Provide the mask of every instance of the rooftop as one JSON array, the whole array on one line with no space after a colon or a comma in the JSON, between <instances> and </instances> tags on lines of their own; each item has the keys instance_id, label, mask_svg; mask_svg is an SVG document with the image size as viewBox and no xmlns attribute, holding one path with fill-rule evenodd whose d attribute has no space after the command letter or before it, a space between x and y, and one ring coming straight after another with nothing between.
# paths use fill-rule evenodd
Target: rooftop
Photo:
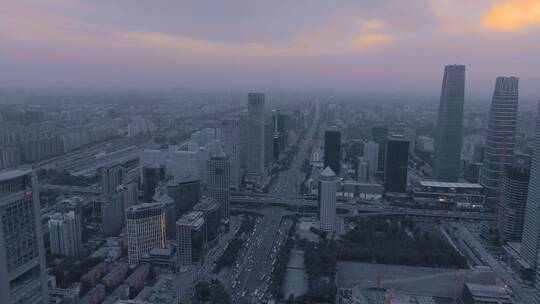
<instances>
[{"instance_id":1,"label":"rooftop","mask_svg":"<svg viewBox=\"0 0 540 304\"><path fill-rule=\"evenodd\" d=\"M200 211L191 211L191 212L184 214L178 221L177 219L176 225L189 226L198 226L203 224L204 222L204 218L203 220L204 213Z\"/></svg>"}]
</instances>

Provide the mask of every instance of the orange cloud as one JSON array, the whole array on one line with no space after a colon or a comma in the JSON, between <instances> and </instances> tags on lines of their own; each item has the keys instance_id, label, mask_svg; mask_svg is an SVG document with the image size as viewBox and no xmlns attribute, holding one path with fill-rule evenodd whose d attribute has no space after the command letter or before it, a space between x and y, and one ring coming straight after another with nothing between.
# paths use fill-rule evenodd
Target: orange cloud
<instances>
[{"instance_id":1,"label":"orange cloud","mask_svg":"<svg viewBox=\"0 0 540 304\"><path fill-rule=\"evenodd\" d=\"M528 27L536 25L540 25L540 1L536 0L504 0L494 5L487 11L483 17L482 23L485 28L500 31L512 31L521 30Z\"/></svg>"}]
</instances>

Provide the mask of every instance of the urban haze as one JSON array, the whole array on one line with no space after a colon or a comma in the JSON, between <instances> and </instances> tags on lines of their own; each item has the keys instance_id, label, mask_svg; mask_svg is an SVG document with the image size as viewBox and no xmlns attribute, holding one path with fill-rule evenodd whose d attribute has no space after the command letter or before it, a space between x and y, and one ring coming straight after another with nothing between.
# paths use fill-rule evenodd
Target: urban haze
<instances>
[{"instance_id":1,"label":"urban haze","mask_svg":"<svg viewBox=\"0 0 540 304\"><path fill-rule=\"evenodd\" d=\"M176 1L2 0L0 4L0 304L248 304L252 303L285 304L540 304L540 0L418 0Z\"/></svg>"}]
</instances>

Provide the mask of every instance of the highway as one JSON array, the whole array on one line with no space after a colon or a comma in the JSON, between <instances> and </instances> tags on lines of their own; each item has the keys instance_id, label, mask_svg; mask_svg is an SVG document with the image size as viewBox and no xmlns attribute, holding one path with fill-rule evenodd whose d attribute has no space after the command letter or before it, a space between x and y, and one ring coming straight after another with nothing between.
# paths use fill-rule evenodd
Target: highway
<instances>
[{"instance_id":1,"label":"highway","mask_svg":"<svg viewBox=\"0 0 540 304\"><path fill-rule=\"evenodd\" d=\"M239 258L235 266L230 269L229 275L233 280L231 283L232 290L231 294L235 303L257 303L267 296L269 296L269 288L272 270L277 255L286 235L286 230L293 222L289 219L282 220L283 210L280 208L268 208L264 213L262 220L258 222L248 240L246 241L247 249Z\"/></svg>"},{"instance_id":2,"label":"highway","mask_svg":"<svg viewBox=\"0 0 540 304\"><path fill-rule=\"evenodd\" d=\"M296 196L298 193L298 188L302 182L303 183L305 174L301 172L302 165L305 159L309 159L315 140L316 130L318 130L319 120L319 106L317 102L314 120L304 138L302 143L301 143L298 151L291 163L289 170L280 172L278 178L269 191L273 196L280 197Z\"/></svg>"}]
</instances>

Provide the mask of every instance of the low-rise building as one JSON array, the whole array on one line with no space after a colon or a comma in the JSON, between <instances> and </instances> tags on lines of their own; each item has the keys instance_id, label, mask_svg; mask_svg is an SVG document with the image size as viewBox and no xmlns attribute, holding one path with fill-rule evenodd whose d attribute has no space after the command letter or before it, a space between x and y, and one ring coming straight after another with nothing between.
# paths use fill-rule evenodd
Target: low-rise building
<instances>
[{"instance_id":1,"label":"low-rise building","mask_svg":"<svg viewBox=\"0 0 540 304\"><path fill-rule=\"evenodd\" d=\"M462 208L466 208L483 207L485 200L484 189L480 184L472 183L458 183L429 181L420 181L413 189L413 198L416 203L421 204L443 206L450 206Z\"/></svg>"}]
</instances>

